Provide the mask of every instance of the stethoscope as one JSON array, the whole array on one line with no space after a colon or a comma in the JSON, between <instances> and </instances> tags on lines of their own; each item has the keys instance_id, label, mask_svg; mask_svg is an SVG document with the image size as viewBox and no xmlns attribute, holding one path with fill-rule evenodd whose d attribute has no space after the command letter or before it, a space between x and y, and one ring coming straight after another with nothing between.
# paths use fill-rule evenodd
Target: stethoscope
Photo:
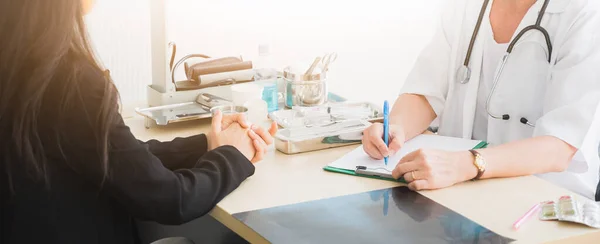
<instances>
[{"instance_id":1,"label":"stethoscope","mask_svg":"<svg viewBox=\"0 0 600 244\"><path fill-rule=\"evenodd\" d=\"M503 57L499 70L494 79L494 83L486 102L486 110L489 116L495 119L501 119L506 121L510 119L510 114L504 114L500 116L492 113L490 110L489 105L497 86L505 65L516 44L525 33L531 30L538 30L544 35L549 52L548 61L550 64L552 53L552 46L549 34L541 25L542 18L546 11L549 1L550 0L545 0L542 8L539 14L535 25L531 25L524 28L514 39L509 45L505 55ZM489 0L485 0L480 12L477 24L476 24L475 29L471 38L467 54L464 63L457 71L456 79L462 84L466 84L470 81L471 75L471 70L469 67L470 60L476 38L482 23L482 21L489 3ZM535 124L531 123L526 117L521 117L520 122L531 127L535 127Z\"/></svg>"}]
</instances>

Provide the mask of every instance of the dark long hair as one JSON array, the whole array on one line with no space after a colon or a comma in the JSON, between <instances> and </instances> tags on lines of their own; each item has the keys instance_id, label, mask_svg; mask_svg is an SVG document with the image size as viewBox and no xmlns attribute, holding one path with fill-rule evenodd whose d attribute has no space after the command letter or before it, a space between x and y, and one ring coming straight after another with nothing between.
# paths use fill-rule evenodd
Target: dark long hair
<instances>
[{"instance_id":1,"label":"dark long hair","mask_svg":"<svg viewBox=\"0 0 600 244\"><path fill-rule=\"evenodd\" d=\"M60 71L60 82L66 92L61 98L61 107L56 108L56 115L61 116L61 111L65 111L72 98L84 96L78 88L78 82L86 82L80 79L83 70L82 66L73 61L73 57L88 63L99 72L104 72L95 57L89 43L85 26L82 0L0 0L0 132L8 138L2 138L0 153L5 157L2 165L8 178L8 182L12 187L11 168L17 163L26 168L36 180L43 180L48 184L48 161L39 130L39 120L44 96L56 82ZM102 182L108 173L108 136L111 118L110 112L118 95L111 80L106 76L105 92L98 113L90 115L94 121L94 130L102 160ZM8 155L18 158L18 160L7 159Z\"/></svg>"}]
</instances>

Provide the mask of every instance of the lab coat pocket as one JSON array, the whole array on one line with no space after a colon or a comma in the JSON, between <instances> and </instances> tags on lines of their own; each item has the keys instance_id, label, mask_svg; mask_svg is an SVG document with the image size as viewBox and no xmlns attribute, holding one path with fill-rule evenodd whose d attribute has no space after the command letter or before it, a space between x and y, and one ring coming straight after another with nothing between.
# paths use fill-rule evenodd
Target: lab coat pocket
<instances>
[{"instance_id":1,"label":"lab coat pocket","mask_svg":"<svg viewBox=\"0 0 600 244\"><path fill-rule=\"evenodd\" d=\"M546 90L549 80L550 66L547 56L548 52L540 43L531 41L518 44L510 55L502 71L490 106L497 116L507 115L511 118L506 121L502 121L502 134L498 135L503 143L532 137L534 129L535 123L543 114L543 106L545 98Z\"/></svg>"},{"instance_id":2,"label":"lab coat pocket","mask_svg":"<svg viewBox=\"0 0 600 244\"><path fill-rule=\"evenodd\" d=\"M515 122L519 132L515 137L524 138L528 138L533 136L534 128L537 122L543 115L547 89L551 76L550 71L551 67L547 57L547 50L541 47L540 43L535 43L536 48L529 48L529 58L522 58L527 61L527 64L523 64L523 71L519 72L523 78L522 83L519 87L519 96L523 99L521 104L515 106ZM532 60L531 57L537 57Z\"/></svg>"}]
</instances>

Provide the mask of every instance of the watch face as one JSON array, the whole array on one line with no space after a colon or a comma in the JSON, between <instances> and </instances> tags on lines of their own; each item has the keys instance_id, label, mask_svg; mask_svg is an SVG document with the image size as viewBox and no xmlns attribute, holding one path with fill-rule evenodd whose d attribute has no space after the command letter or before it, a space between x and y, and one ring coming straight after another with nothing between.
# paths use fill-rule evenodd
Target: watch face
<instances>
[{"instance_id":1,"label":"watch face","mask_svg":"<svg viewBox=\"0 0 600 244\"><path fill-rule=\"evenodd\" d=\"M485 166L485 161L479 156L477 156L475 161L476 165L479 169L479 170L483 170L483 169Z\"/></svg>"}]
</instances>

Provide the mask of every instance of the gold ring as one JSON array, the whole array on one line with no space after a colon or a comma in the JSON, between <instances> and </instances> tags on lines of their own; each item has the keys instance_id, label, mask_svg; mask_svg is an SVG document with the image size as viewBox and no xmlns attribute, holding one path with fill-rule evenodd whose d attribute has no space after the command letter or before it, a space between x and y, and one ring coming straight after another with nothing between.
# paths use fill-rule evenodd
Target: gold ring
<instances>
[{"instance_id":1,"label":"gold ring","mask_svg":"<svg viewBox=\"0 0 600 244\"><path fill-rule=\"evenodd\" d=\"M411 175L413 179L413 181L417 180L414 174L415 171L411 171Z\"/></svg>"}]
</instances>

